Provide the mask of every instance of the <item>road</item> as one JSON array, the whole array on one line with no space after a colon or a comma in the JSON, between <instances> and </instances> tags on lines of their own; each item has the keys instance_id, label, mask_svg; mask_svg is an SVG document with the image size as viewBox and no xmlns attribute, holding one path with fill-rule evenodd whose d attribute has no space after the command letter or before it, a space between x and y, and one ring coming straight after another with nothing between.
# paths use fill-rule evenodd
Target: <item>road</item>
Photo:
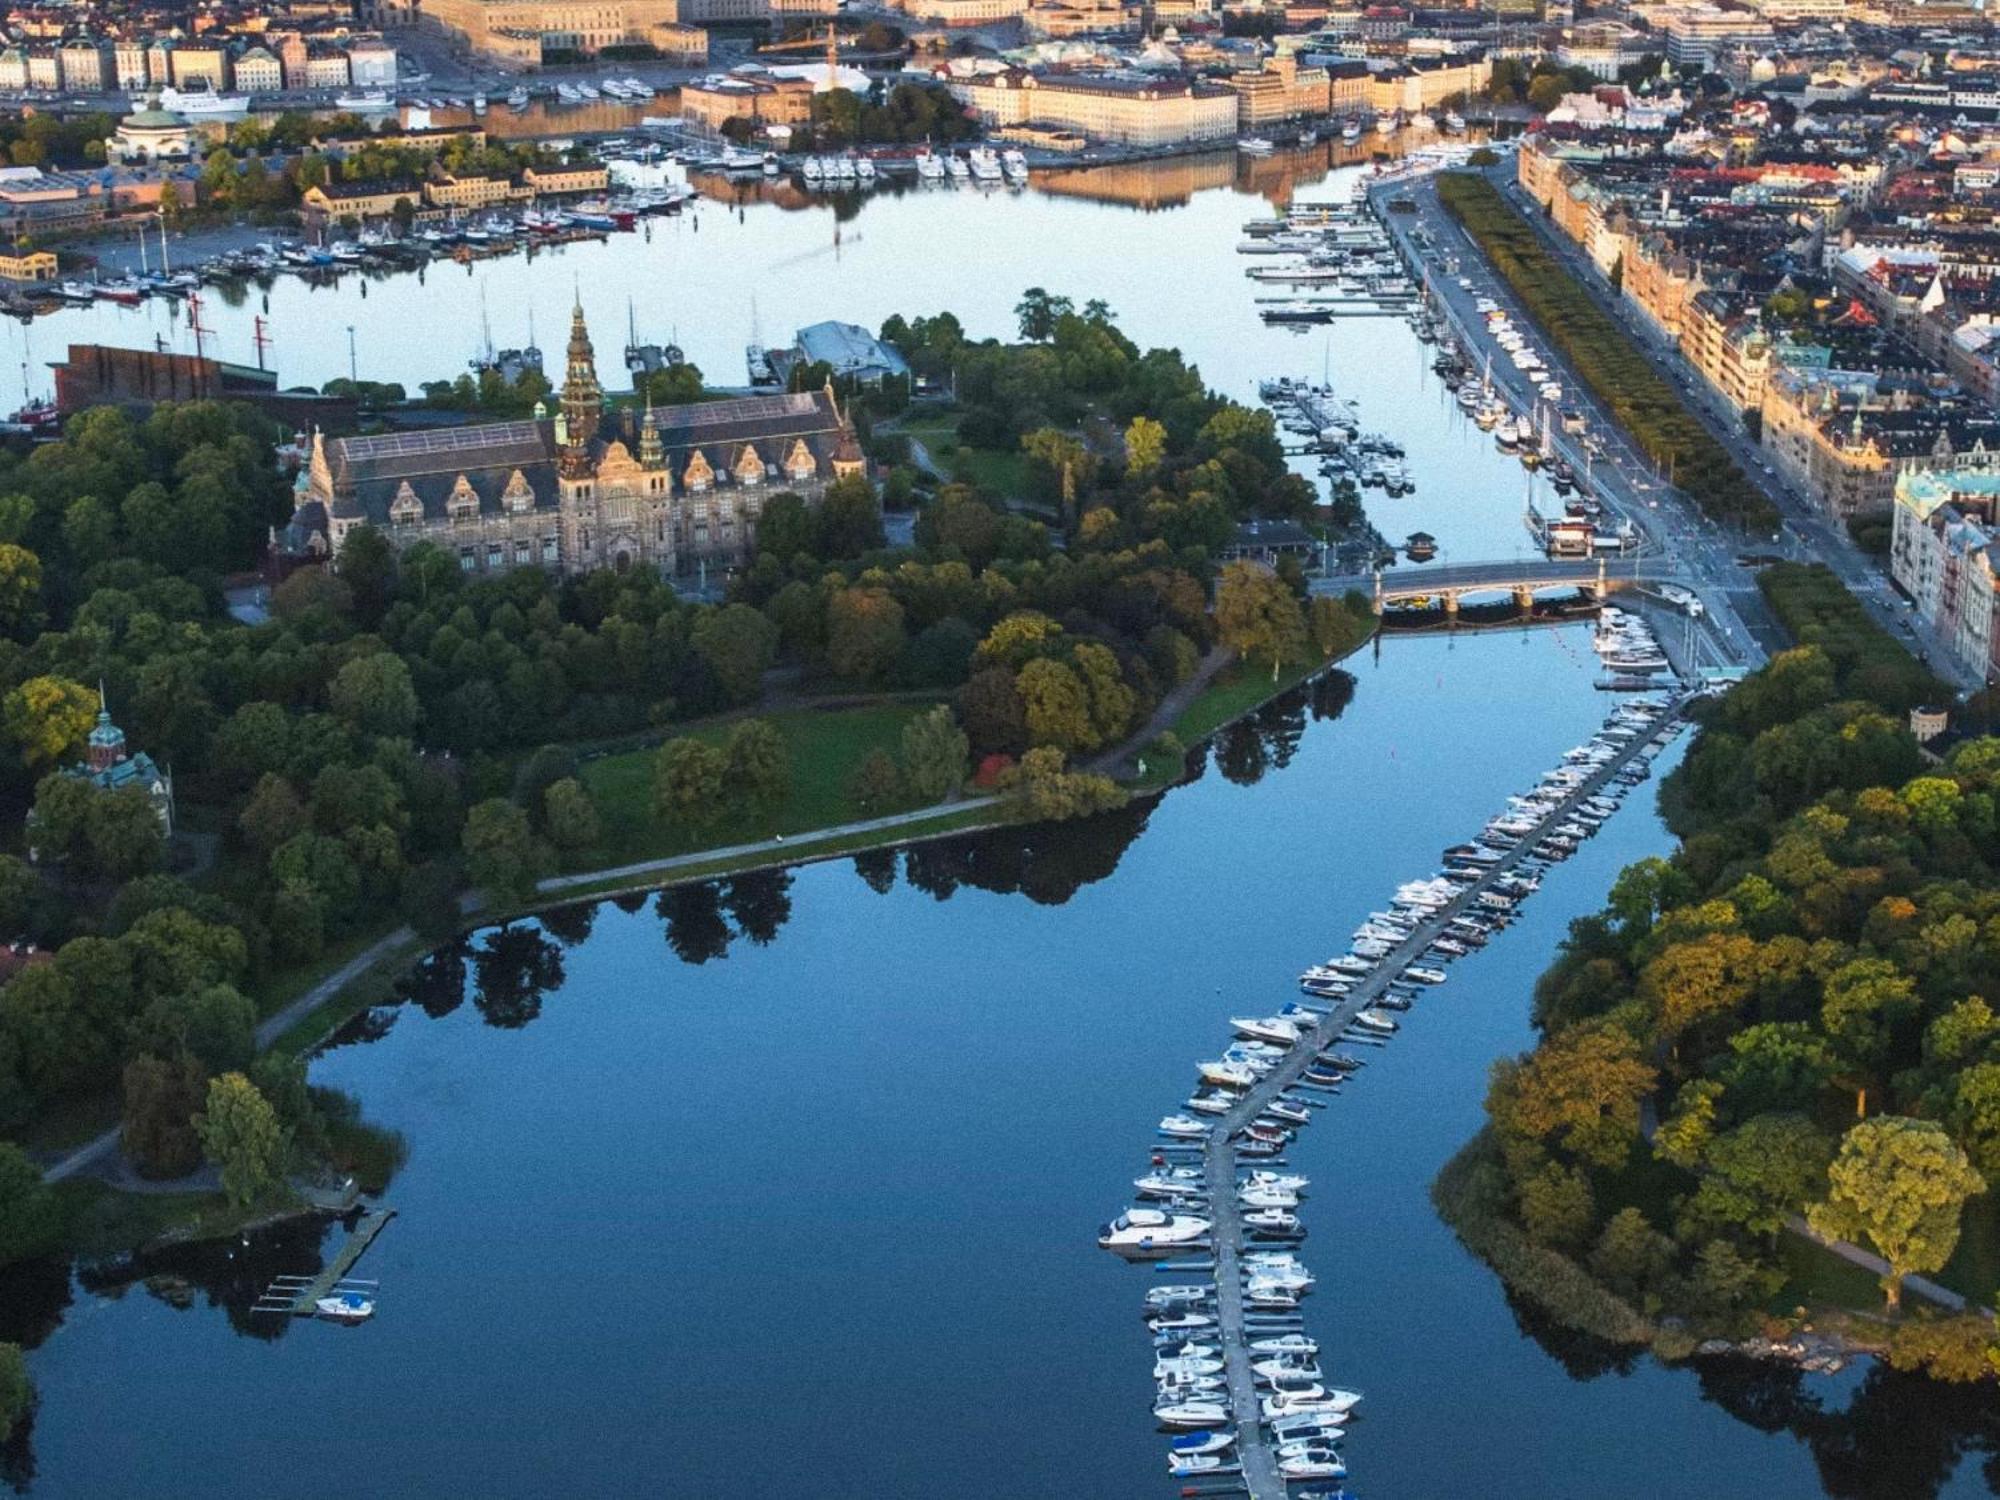
<instances>
[{"instance_id":1,"label":"road","mask_svg":"<svg viewBox=\"0 0 2000 1500\"><path fill-rule=\"evenodd\" d=\"M1737 553L1747 540L1708 519L1640 453L1560 352L1551 346L1506 283L1493 272L1481 252L1438 201L1434 177L1413 176L1372 188L1369 194L1407 265L1427 283L1432 299L1468 362L1490 380L1516 412L1533 413L1539 401L1538 385L1551 377L1564 387L1563 404L1584 414L1588 431L1579 437L1550 428L1554 447L1568 459L1588 491L1641 537L1638 556L1653 562L1671 559L1672 576L1703 597L1703 653L1718 666L1754 667L1788 643ZM1549 369L1532 380L1490 336L1479 302L1496 303L1544 357ZM1390 199L1414 204L1413 211L1387 211Z\"/></svg>"},{"instance_id":2,"label":"road","mask_svg":"<svg viewBox=\"0 0 2000 1500\"><path fill-rule=\"evenodd\" d=\"M1613 289L1584 251L1555 228L1533 198L1516 180L1511 159L1486 171L1489 179L1509 200L1584 289L1678 389L1685 402L1783 516L1783 531L1769 549L1785 556L1821 562L1835 572L1883 628L1899 638L1939 676L1967 690L1983 686L1983 680L1956 661L1942 637L1908 607L1883 571L1853 544L1844 527L1784 481L1768 463L1765 452L1744 427L1742 415L1696 371L1667 334ZM1453 222L1450 227L1453 244L1471 242Z\"/></svg>"}]
</instances>

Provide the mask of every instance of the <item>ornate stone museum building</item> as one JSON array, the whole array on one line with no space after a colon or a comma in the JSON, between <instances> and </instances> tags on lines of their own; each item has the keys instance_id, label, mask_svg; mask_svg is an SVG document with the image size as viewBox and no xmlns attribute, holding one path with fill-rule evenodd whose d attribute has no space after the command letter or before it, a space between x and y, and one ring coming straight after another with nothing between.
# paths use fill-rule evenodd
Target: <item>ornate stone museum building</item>
<instances>
[{"instance_id":1,"label":"ornate stone museum building","mask_svg":"<svg viewBox=\"0 0 2000 1500\"><path fill-rule=\"evenodd\" d=\"M573 573L600 568L651 567L668 575L739 563L748 556L766 497L789 490L814 501L837 479L866 472L862 453L831 389L789 394L764 394L672 407L615 410L607 407L581 307L574 310L559 408L554 416L423 431L329 439L315 433L291 522L274 541L295 562L330 557L355 527L372 525L400 549L427 540L456 555L468 573L532 566Z\"/></svg>"}]
</instances>

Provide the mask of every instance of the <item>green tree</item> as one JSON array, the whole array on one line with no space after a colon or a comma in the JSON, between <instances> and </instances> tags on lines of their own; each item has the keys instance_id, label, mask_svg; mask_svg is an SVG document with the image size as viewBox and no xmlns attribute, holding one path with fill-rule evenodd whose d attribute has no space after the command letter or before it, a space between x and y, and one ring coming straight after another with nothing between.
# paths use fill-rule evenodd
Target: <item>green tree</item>
<instances>
[{"instance_id":1,"label":"green tree","mask_svg":"<svg viewBox=\"0 0 2000 1500\"><path fill-rule=\"evenodd\" d=\"M248 1068L256 1053L255 1037L256 1013L254 1005L230 984L211 984L154 999L134 1025L134 1037L139 1046L159 1057L189 1056L200 1065L205 1076Z\"/></svg>"},{"instance_id":2,"label":"green tree","mask_svg":"<svg viewBox=\"0 0 2000 1500\"><path fill-rule=\"evenodd\" d=\"M1061 821L1117 809L1126 802L1126 792L1106 776L1067 770L1064 754L1054 746L1041 746L1028 750L1003 786L1015 790L1015 815L1027 821Z\"/></svg>"},{"instance_id":3,"label":"green tree","mask_svg":"<svg viewBox=\"0 0 2000 1500\"><path fill-rule=\"evenodd\" d=\"M1575 1250L1587 1242L1595 1225L1595 1203L1589 1180L1581 1170L1550 1161L1528 1176L1518 1187L1518 1203L1523 1226L1534 1241L1561 1250Z\"/></svg>"},{"instance_id":4,"label":"green tree","mask_svg":"<svg viewBox=\"0 0 2000 1500\"><path fill-rule=\"evenodd\" d=\"M707 664L730 701L739 704L753 702L761 691L763 675L775 656L778 629L759 611L745 604L731 604L699 613L691 630L691 642L696 652Z\"/></svg>"},{"instance_id":5,"label":"green tree","mask_svg":"<svg viewBox=\"0 0 2000 1500\"><path fill-rule=\"evenodd\" d=\"M493 798L474 805L468 813L461 840L467 875L475 886L505 902L520 902L532 893L542 859L526 813L508 798Z\"/></svg>"},{"instance_id":6,"label":"green tree","mask_svg":"<svg viewBox=\"0 0 2000 1500\"><path fill-rule=\"evenodd\" d=\"M1274 683L1284 663L1303 658L1308 638L1304 619L1296 598L1275 575L1251 562L1239 561L1225 567L1218 584L1214 614L1216 629L1221 640L1245 660L1269 659Z\"/></svg>"},{"instance_id":7,"label":"green tree","mask_svg":"<svg viewBox=\"0 0 2000 1500\"><path fill-rule=\"evenodd\" d=\"M39 628L43 618L43 572L40 560L34 552L13 543L0 543L0 631L17 638L24 638Z\"/></svg>"},{"instance_id":8,"label":"green tree","mask_svg":"<svg viewBox=\"0 0 2000 1500\"><path fill-rule=\"evenodd\" d=\"M924 802L940 802L963 784L969 773L969 740L948 708L940 704L906 723L901 734L902 772L913 796Z\"/></svg>"},{"instance_id":9,"label":"green tree","mask_svg":"<svg viewBox=\"0 0 2000 1500\"><path fill-rule=\"evenodd\" d=\"M170 1179L185 1176L201 1164L201 1144L193 1122L205 1103L205 1078L199 1065L185 1054L171 1061L145 1053L126 1065L123 1076L124 1103L121 1147L143 1178Z\"/></svg>"},{"instance_id":10,"label":"green tree","mask_svg":"<svg viewBox=\"0 0 2000 1500\"><path fill-rule=\"evenodd\" d=\"M566 777L549 785L544 792L544 823L549 839L560 849L571 853L595 846L601 835L600 820L588 791L577 778Z\"/></svg>"},{"instance_id":11,"label":"green tree","mask_svg":"<svg viewBox=\"0 0 2000 1500\"><path fill-rule=\"evenodd\" d=\"M0 1445L5 1443L34 1405L34 1389L27 1371L25 1357L20 1345L10 1342L0 1342Z\"/></svg>"},{"instance_id":12,"label":"green tree","mask_svg":"<svg viewBox=\"0 0 2000 1500\"><path fill-rule=\"evenodd\" d=\"M885 811L903 797L902 777L893 758L885 751L878 747L863 757L850 779L848 790L851 798L860 809L871 814Z\"/></svg>"},{"instance_id":13,"label":"green tree","mask_svg":"<svg viewBox=\"0 0 2000 1500\"><path fill-rule=\"evenodd\" d=\"M337 673L329 689L329 703L335 713L358 733L382 736L407 736L417 723L419 704L409 669L400 658L386 651L350 659Z\"/></svg>"},{"instance_id":14,"label":"green tree","mask_svg":"<svg viewBox=\"0 0 2000 1500\"><path fill-rule=\"evenodd\" d=\"M1855 1124L1847 1133L1828 1172L1828 1197L1810 1208L1807 1219L1816 1233L1835 1239L1863 1239L1887 1261L1890 1270L1881 1280L1889 1309L1899 1306L1902 1280L1910 1274L1940 1269L1949 1259L1958 1242L1962 1208L1967 1199L1985 1189L1985 1181L1941 1126L1931 1121L1885 1116Z\"/></svg>"},{"instance_id":15,"label":"green tree","mask_svg":"<svg viewBox=\"0 0 2000 1500\"><path fill-rule=\"evenodd\" d=\"M1030 342L1046 342L1054 336L1058 319L1073 312L1073 302L1067 297L1053 296L1041 287L1031 287L1024 292L1015 309L1021 338Z\"/></svg>"},{"instance_id":16,"label":"green tree","mask_svg":"<svg viewBox=\"0 0 2000 1500\"><path fill-rule=\"evenodd\" d=\"M654 816L661 821L687 830L704 826L719 813L724 794L728 763L724 751L699 740L684 737L667 741L656 754L654 763L652 807Z\"/></svg>"},{"instance_id":17,"label":"green tree","mask_svg":"<svg viewBox=\"0 0 2000 1500\"><path fill-rule=\"evenodd\" d=\"M267 859L275 849L310 829L310 817L288 779L274 773L266 773L258 781L237 820L239 829L251 846Z\"/></svg>"},{"instance_id":18,"label":"green tree","mask_svg":"<svg viewBox=\"0 0 2000 1500\"><path fill-rule=\"evenodd\" d=\"M52 1190L45 1184L41 1172L18 1146L0 1140L0 1268L49 1249L58 1230L58 1211Z\"/></svg>"},{"instance_id":19,"label":"green tree","mask_svg":"<svg viewBox=\"0 0 2000 1500\"><path fill-rule=\"evenodd\" d=\"M279 1184L289 1141L273 1107L242 1072L229 1072L210 1080L203 1113L197 1117L196 1128L205 1154L219 1167L225 1195L240 1209L259 1199Z\"/></svg>"},{"instance_id":20,"label":"green tree","mask_svg":"<svg viewBox=\"0 0 2000 1500\"><path fill-rule=\"evenodd\" d=\"M766 813L782 804L791 793L792 775L789 748L782 733L767 719L745 719L733 724L724 746L723 782L726 795L757 811Z\"/></svg>"},{"instance_id":21,"label":"green tree","mask_svg":"<svg viewBox=\"0 0 2000 1500\"><path fill-rule=\"evenodd\" d=\"M1775 1238L1791 1213L1798 1212L1824 1191L1834 1151L1832 1140L1803 1115L1761 1115L1715 1137L1705 1153L1706 1171L1687 1210L1697 1222L1739 1226L1753 1234Z\"/></svg>"},{"instance_id":22,"label":"green tree","mask_svg":"<svg viewBox=\"0 0 2000 1500\"><path fill-rule=\"evenodd\" d=\"M100 708L98 696L79 683L60 677L46 675L28 678L8 692L0 704L0 721L10 741L17 746L29 770L39 770L78 760Z\"/></svg>"},{"instance_id":23,"label":"green tree","mask_svg":"<svg viewBox=\"0 0 2000 1500\"><path fill-rule=\"evenodd\" d=\"M1614 1213L1606 1223L1589 1257L1590 1269L1617 1294L1638 1302L1656 1291L1670 1274L1677 1256L1674 1242L1651 1225L1641 1210L1629 1206Z\"/></svg>"},{"instance_id":24,"label":"green tree","mask_svg":"<svg viewBox=\"0 0 2000 1500\"><path fill-rule=\"evenodd\" d=\"M157 868L165 851L166 833L148 792L138 785L126 785L107 791L94 789L85 828L85 860L88 871L104 879L126 880Z\"/></svg>"}]
</instances>

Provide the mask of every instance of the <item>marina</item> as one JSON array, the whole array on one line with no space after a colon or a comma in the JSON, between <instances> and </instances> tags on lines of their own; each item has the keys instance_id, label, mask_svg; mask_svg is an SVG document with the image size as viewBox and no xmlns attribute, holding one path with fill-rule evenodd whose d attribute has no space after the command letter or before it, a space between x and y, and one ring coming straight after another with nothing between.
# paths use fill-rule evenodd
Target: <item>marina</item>
<instances>
[{"instance_id":1,"label":"marina","mask_svg":"<svg viewBox=\"0 0 2000 1500\"><path fill-rule=\"evenodd\" d=\"M1408 1010L1422 987L1444 983L1443 964L1470 951L1450 934L1461 931L1478 947L1507 922L1544 875L1599 827L1680 725L1685 698L1674 695L1614 710L1600 731L1485 829L1474 843L1448 850L1442 873L1399 888L1391 905L1357 932L1352 953L1306 972L1300 987L1326 1004L1296 1002L1279 1017L1233 1021L1239 1039L1220 1063L1200 1065L1202 1083L1223 1106L1213 1119L1175 1115L1163 1120L1152 1173L1134 1186L1173 1207L1129 1210L1100 1239L1101 1246L1129 1259L1154 1259L1192 1245L1212 1252L1212 1283L1148 1301L1149 1325L1168 1355L1156 1361L1157 1416L1167 1431L1197 1430L1198 1446L1175 1439L1169 1466L1178 1475L1240 1480L1240 1485L1202 1491L1283 1500L1290 1484L1310 1480L1345 1481L1348 1466L1337 1448L1361 1396L1320 1386L1320 1345L1305 1337L1290 1315L1313 1280L1290 1252L1268 1249L1272 1241L1296 1243L1306 1232L1294 1209L1307 1183L1303 1177L1276 1177L1268 1165L1326 1101L1301 1091L1336 1094L1357 1061L1338 1047L1379 1043L1400 1028L1383 1010Z\"/></svg>"}]
</instances>

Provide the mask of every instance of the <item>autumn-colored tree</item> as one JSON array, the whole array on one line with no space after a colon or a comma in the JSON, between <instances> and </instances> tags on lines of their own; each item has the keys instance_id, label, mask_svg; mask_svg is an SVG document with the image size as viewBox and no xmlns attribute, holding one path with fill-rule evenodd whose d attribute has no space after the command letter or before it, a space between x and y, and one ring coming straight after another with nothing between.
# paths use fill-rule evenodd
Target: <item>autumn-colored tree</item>
<instances>
[{"instance_id":1,"label":"autumn-colored tree","mask_svg":"<svg viewBox=\"0 0 2000 1500\"><path fill-rule=\"evenodd\" d=\"M1608 1167L1622 1164L1639 1131L1639 1103L1653 1090L1657 1075L1629 1034L1612 1025L1587 1023L1560 1033L1524 1059L1498 1065L1489 1091L1488 1109L1496 1125L1505 1132L1563 1147L1591 1163Z\"/></svg>"},{"instance_id":2,"label":"autumn-colored tree","mask_svg":"<svg viewBox=\"0 0 2000 1500\"><path fill-rule=\"evenodd\" d=\"M1297 599L1276 575L1251 562L1239 561L1226 566L1217 585L1214 615L1218 637L1245 660L1270 660L1273 682L1286 662L1302 659L1307 647L1308 633Z\"/></svg>"},{"instance_id":3,"label":"autumn-colored tree","mask_svg":"<svg viewBox=\"0 0 2000 1500\"><path fill-rule=\"evenodd\" d=\"M1015 677L1015 687L1023 705L1029 741L1033 746L1051 746L1065 753L1079 749L1095 749L1102 741L1093 719L1089 691L1070 666L1051 658L1037 658L1024 665Z\"/></svg>"},{"instance_id":4,"label":"autumn-colored tree","mask_svg":"<svg viewBox=\"0 0 2000 1500\"><path fill-rule=\"evenodd\" d=\"M64 764L78 759L100 708L99 696L81 684L62 677L43 675L26 679L0 699L0 723L31 771Z\"/></svg>"},{"instance_id":5,"label":"autumn-colored tree","mask_svg":"<svg viewBox=\"0 0 2000 1500\"><path fill-rule=\"evenodd\" d=\"M232 1071L210 1080L204 1111L195 1124L205 1153L219 1167L224 1191L232 1203L242 1208L253 1202L279 1184L289 1143L288 1135L270 1104L244 1074Z\"/></svg>"}]
</instances>

